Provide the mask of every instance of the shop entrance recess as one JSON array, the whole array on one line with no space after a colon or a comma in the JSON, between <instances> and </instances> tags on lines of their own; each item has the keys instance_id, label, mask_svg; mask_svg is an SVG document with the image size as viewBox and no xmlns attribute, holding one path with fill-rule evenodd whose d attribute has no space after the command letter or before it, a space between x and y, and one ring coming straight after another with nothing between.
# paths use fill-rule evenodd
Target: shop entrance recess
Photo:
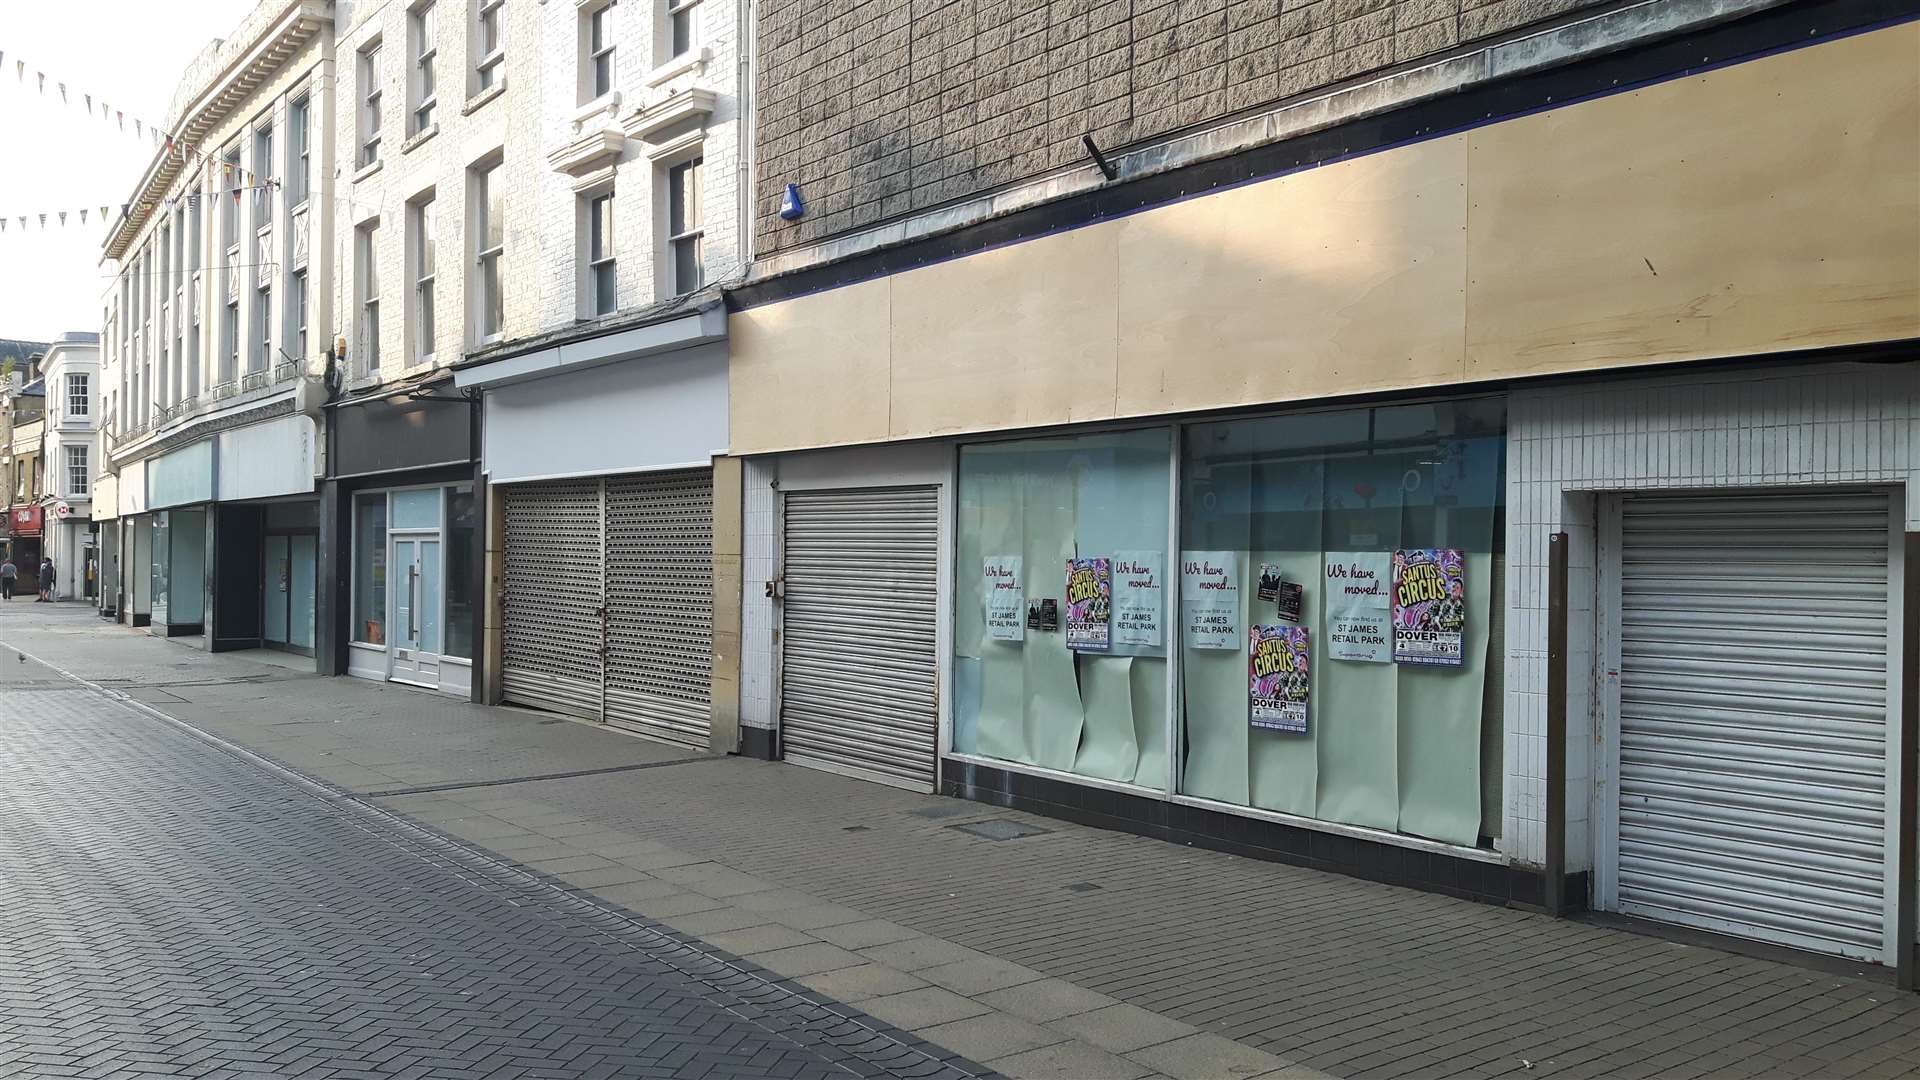
<instances>
[{"instance_id":1,"label":"shop entrance recess","mask_svg":"<svg viewBox=\"0 0 1920 1080\"><path fill-rule=\"evenodd\" d=\"M505 528L503 695L507 701L614 724L662 740L705 749L709 741L711 702L712 576L712 482L710 470L697 469L595 480L539 483L502 488Z\"/></svg>"},{"instance_id":2,"label":"shop entrance recess","mask_svg":"<svg viewBox=\"0 0 1920 1080\"><path fill-rule=\"evenodd\" d=\"M1889 822L1898 679L1888 666L1901 630L1890 600L1898 594L1898 519L1882 491L1796 491L1731 495L1644 495L1603 499L1601 563L1611 607L1601 620L1603 701L1610 757L1597 863L1598 906L1631 915L1853 959L1891 962L1894 884Z\"/></svg>"},{"instance_id":3,"label":"shop entrance recess","mask_svg":"<svg viewBox=\"0 0 1920 1080\"><path fill-rule=\"evenodd\" d=\"M785 761L917 790L934 790L938 725L937 634L938 505L936 488L789 492L783 498L780 730Z\"/></svg>"},{"instance_id":4,"label":"shop entrance recess","mask_svg":"<svg viewBox=\"0 0 1920 1080\"><path fill-rule=\"evenodd\" d=\"M313 535L268 535L264 540L263 640L268 647L309 655L313 655L317 572L317 538Z\"/></svg>"}]
</instances>

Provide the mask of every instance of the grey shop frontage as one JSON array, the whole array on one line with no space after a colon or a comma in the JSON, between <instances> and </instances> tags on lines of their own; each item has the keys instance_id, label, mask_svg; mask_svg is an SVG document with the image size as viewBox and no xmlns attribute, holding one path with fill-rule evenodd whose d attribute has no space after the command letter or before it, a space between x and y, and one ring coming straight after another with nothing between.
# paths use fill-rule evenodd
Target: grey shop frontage
<instances>
[{"instance_id":1,"label":"grey shop frontage","mask_svg":"<svg viewBox=\"0 0 1920 1080\"><path fill-rule=\"evenodd\" d=\"M386 681L477 701L484 682L479 676L484 559L485 484L476 476L481 411L444 376L330 403L328 468L320 499L320 573L322 582L317 663L321 673Z\"/></svg>"}]
</instances>

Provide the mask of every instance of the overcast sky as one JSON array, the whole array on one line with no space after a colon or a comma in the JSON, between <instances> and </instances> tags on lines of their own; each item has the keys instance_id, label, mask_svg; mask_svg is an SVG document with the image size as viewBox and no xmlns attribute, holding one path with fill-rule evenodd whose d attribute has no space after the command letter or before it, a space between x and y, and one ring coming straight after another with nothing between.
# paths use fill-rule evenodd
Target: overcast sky
<instances>
[{"instance_id":1,"label":"overcast sky","mask_svg":"<svg viewBox=\"0 0 1920 1080\"><path fill-rule=\"evenodd\" d=\"M183 67L213 38L224 36L252 7L255 0L96 0L83 5L15 0L0 0L0 153L0 214L8 220L0 238L0 338L51 340L67 330L99 331L101 303L111 278L99 261L105 230L96 213L101 204L118 208L155 154L153 143L133 136L133 119L162 124ZM98 116L101 99L127 114L126 134ZM35 71L47 73L45 95L37 91ZM96 112L87 117L83 94L93 94ZM89 206L88 224L80 226L74 210ZM56 86L66 81L70 103L63 106ZM25 80L16 77L16 60L26 62ZM70 212L65 229L58 227L59 210ZM39 228L37 214L48 213L48 228ZM24 234L17 218L30 218Z\"/></svg>"}]
</instances>

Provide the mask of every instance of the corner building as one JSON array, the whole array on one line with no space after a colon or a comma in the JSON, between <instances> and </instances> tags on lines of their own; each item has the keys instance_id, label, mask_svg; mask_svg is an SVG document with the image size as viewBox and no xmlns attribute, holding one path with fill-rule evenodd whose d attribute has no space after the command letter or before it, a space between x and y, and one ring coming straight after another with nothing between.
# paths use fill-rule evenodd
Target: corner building
<instances>
[{"instance_id":1,"label":"corner building","mask_svg":"<svg viewBox=\"0 0 1920 1080\"><path fill-rule=\"evenodd\" d=\"M1562 3L1174 4L907 9L875 2L850 14L847 35L814 36L801 3L760 7L754 273L729 299L731 453L742 460L742 746L750 752L882 782L1467 896L1557 911L1578 907L1914 971L1914 850L1914 648L1904 641L1915 543L1913 346L1920 326L1920 9L1910 3ZM796 221L777 215L790 183L806 207Z\"/></svg>"}]
</instances>

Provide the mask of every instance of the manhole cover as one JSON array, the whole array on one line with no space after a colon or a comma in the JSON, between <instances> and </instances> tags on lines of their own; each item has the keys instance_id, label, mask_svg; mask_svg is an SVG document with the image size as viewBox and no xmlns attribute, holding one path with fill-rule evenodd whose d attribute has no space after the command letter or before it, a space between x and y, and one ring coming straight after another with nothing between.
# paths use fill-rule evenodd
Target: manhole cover
<instances>
[{"instance_id":1,"label":"manhole cover","mask_svg":"<svg viewBox=\"0 0 1920 1080\"><path fill-rule=\"evenodd\" d=\"M938 819L976 812L982 808L976 804L964 801L954 800L913 810L908 812L914 816L930 819Z\"/></svg>"},{"instance_id":2,"label":"manhole cover","mask_svg":"<svg viewBox=\"0 0 1920 1080\"><path fill-rule=\"evenodd\" d=\"M998 841L1050 833L1051 830L1017 821L1005 819L990 819L985 821L957 824L948 827L987 839Z\"/></svg>"}]
</instances>

